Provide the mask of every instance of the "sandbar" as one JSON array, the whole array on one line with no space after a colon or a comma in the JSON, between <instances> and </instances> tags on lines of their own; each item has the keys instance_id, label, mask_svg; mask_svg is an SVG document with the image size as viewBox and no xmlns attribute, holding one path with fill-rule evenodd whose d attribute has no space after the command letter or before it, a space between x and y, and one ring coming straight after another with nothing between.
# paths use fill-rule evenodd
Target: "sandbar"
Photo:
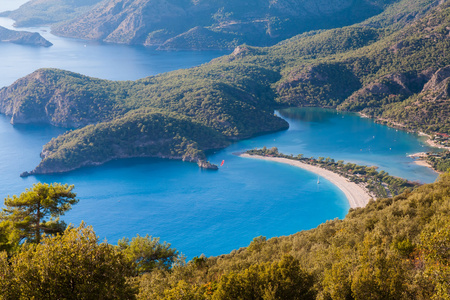
<instances>
[{"instance_id":1,"label":"sandbar","mask_svg":"<svg viewBox=\"0 0 450 300\"><path fill-rule=\"evenodd\" d=\"M303 169L316 174L324 178L329 181L337 187L344 193L347 198L351 208L365 207L369 201L373 197L369 195L369 193L360 186L355 183L350 181L346 178L331 171L321 168L317 166L310 165L299 161L283 158L275 157L270 157L255 155L250 155L245 153L238 156L247 158L251 158L260 159L282 163L292 165Z\"/></svg>"}]
</instances>

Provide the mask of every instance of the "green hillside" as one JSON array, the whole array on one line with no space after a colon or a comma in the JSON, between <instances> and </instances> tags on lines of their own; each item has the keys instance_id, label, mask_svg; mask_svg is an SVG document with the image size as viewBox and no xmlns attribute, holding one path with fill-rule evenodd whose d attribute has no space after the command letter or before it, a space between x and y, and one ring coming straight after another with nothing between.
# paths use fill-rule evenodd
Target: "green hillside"
<instances>
[{"instance_id":1,"label":"green hillside","mask_svg":"<svg viewBox=\"0 0 450 300\"><path fill-rule=\"evenodd\" d=\"M445 2L429 10L436 3L428 1L421 2L406 0L389 7L397 14L409 14L416 9L416 18L400 25L391 23L393 16L386 13L357 25L324 31L317 31L306 33L272 47L260 48L241 45L233 53L196 68L176 71L135 81L117 82L96 79L64 71L49 69L39 70L0 91L0 112L11 115L13 123L43 122L77 129L45 146L42 162L36 172L51 172L57 170L70 170L81 166L100 163L117 157L148 156L183 158L194 161L202 161L206 149L223 147L231 141L286 128L287 123L273 115L273 109L290 106L319 106L359 112L389 122L401 123L407 129L448 133L450 128L447 105L450 56L445 54L450 45L450 4ZM161 135L149 135L155 137L174 138L180 134L198 150L196 157L191 155L187 148L178 143L163 146L158 151L140 147L138 141L125 146L118 135L112 135L109 141L118 151L105 151L102 139L91 135L103 136L115 122L134 125L119 126L121 131L135 137L141 121L128 119L131 113L141 109L154 110L170 119L174 116L193 123L191 128L213 130L215 138L208 142L201 141L202 134L175 131ZM79 149L90 149L84 160L72 158ZM90 124L95 126L95 130L81 128ZM366 24L387 24L385 28Z\"/></svg>"},{"instance_id":2,"label":"green hillside","mask_svg":"<svg viewBox=\"0 0 450 300\"><path fill-rule=\"evenodd\" d=\"M53 45L53 44L44 38L38 33L34 32L10 30L1 26L0 27L0 43L6 42L9 43L14 43L18 44L45 47L49 47Z\"/></svg>"}]
</instances>

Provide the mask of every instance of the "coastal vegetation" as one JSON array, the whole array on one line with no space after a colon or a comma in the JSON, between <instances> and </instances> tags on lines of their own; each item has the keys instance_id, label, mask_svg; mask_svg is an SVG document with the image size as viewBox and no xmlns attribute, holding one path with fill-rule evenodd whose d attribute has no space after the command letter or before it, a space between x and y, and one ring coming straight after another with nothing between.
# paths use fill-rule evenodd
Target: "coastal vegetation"
<instances>
[{"instance_id":1,"label":"coastal vegetation","mask_svg":"<svg viewBox=\"0 0 450 300\"><path fill-rule=\"evenodd\" d=\"M381 14L358 25L326 31L308 32L272 47L262 48L241 45L230 55L190 70L182 70L134 81L117 82L97 79L61 70L41 69L0 90L0 111L12 116L12 123L43 122L71 129L44 146L41 163L33 173L63 172L87 165L96 165L115 158L153 156L181 159L203 163L206 158L204 150L228 146L232 141L287 128L287 123L273 114L273 109L289 106L319 106L360 112L385 122L400 123L405 129L449 133L448 88L450 58L446 54L450 41L450 2L402 0L391 5ZM450 173L443 173L437 182L420 186L372 168L323 157L317 158L280 154L276 148L249 150L250 154L278 156L320 166L362 184L378 198L362 208L351 209L345 218L330 220L316 228L281 237L255 237L248 246L217 257L199 255L188 261L169 244L149 235L121 239L115 245L100 241L92 228L83 223L78 227L68 226L59 218L79 201L70 185L38 183L18 196L6 197L0 217L0 299L341 299L450 299ZM436 168L446 169L448 154L444 153L432 162ZM226 9L215 15L218 22L226 22L231 16ZM165 36L166 32L157 30L151 37ZM112 37L126 42L127 36L117 34ZM371 1L382 6L392 1ZM275 26L279 20L270 19Z\"/></svg>"},{"instance_id":2,"label":"coastal vegetation","mask_svg":"<svg viewBox=\"0 0 450 300\"><path fill-rule=\"evenodd\" d=\"M426 160L432 167L434 169L440 172L446 172L450 170L450 152L449 150L437 153L431 153L427 155Z\"/></svg>"},{"instance_id":3,"label":"coastal vegetation","mask_svg":"<svg viewBox=\"0 0 450 300\"><path fill-rule=\"evenodd\" d=\"M6 243L0 243L0 249L14 249L24 242L39 243L41 239L42 234L55 234L63 232L66 226L64 222L59 219L66 212L71 209L71 206L77 203L76 194L72 192L74 186L63 185L59 184L44 184L38 183L28 190L19 196L7 197L4 202L4 207L0 215L1 227L7 232L6 237Z\"/></svg>"},{"instance_id":4,"label":"coastal vegetation","mask_svg":"<svg viewBox=\"0 0 450 300\"><path fill-rule=\"evenodd\" d=\"M288 124L272 114L274 109L290 106L315 106L354 111L391 123L403 124L404 129L448 133L447 91L449 56L445 54L450 45L448 30L450 5L446 2L402 0L391 4L383 13L356 25L325 31L314 31L302 34L272 47L262 48L241 45L230 55L216 59L207 64L187 70L181 70L133 81L116 82L91 78L70 72L51 69L42 69L19 80L9 87L0 90L0 112L11 115L13 123L43 122L74 129L46 146L42 154L43 159L36 172L65 171L87 165L94 165L114 158L148 156L168 157L203 162L204 150L223 147L235 140L287 128ZM191 130L200 132L177 131L176 126L164 133L142 134L142 144L137 135L144 117L151 122L158 122L154 112L165 117L163 122L173 119L189 123ZM108 143L114 146L106 148L103 136L119 125L121 134L111 134ZM394 15L410 14L417 19L400 18L401 22L394 22ZM124 144L119 138L126 133L134 139ZM205 134L212 136L211 142L202 140ZM160 143L165 139L174 139L169 143ZM86 156L76 154L81 148ZM146 147L143 143L162 146ZM153 128L163 128L155 124Z\"/></svg>"},{"instance_id":5,"label":"coastal vegetation","mask_svg":"<svg viewBox=\"0 0 450 300\"><path fill-rule=\"evenodd\" d=\"M333 172L348 179L353 182L363 186L370 194L374 199L378 199L395 196L418 187L418 183L412 182L398 177L390 176L387 172L383 171L378 172L376 167L359 165L352 163L345 163L341 160L337 161L329 157L325 158L321 157L316 158L312 157L308 158L303 156L302 154L294 155L287 155L279 152L276 147L269 148L264 147L261 149L253 149L246 152L246 154L253 155L284 158L290 160L299 161L303 163L321 167L322 168Z\"/></svg>"},{"instance_id":6,"label":"coastal vegetation","mask_svg":"<svg viewBox=\"0 0 450 300\"><path fill-rule=\"evenodd\" d=\"M450 268L449 264L450 232L449 201L450 173L444 173L434 184L426 184L393 197L372 201L364 208L351 209L343 220L330 220L314 229L299 232L289 236L267 239L261 236L254 238L248 246L217 257L196 256L187 263L180 253L169 245L149 236L120 240L116 246L100 241L91 227L82 224L77 228L70 226L56 234L43 235L39 241L31 240L0 252L0 295L1 299L56 298L85 299L97 298L111 299L239 299L448 299L450 295ZM14 222L19 226L24 219L18 219L0 222L0 241L8 240L10 226L4 226L6 222ZM23 194L30 196L34 193L29 190Z\"/></svg>"}]
</instances>

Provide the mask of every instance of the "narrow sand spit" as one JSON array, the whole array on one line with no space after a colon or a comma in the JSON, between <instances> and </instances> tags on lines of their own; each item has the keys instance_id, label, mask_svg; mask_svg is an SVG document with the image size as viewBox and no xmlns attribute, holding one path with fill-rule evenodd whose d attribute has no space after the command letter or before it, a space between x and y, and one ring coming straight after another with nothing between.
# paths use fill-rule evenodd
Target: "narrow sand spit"
<instances>
[{"instance_id":1,"label":"narrow sand spit","mask_svg":"<svg viewBox=\"0 0 450 300\"><path fill-rule=\"evenodd\" d=\"M298 161L288 159L284 158L272 157L259 156L257 155L241 154L240 157L259 159L283 163L295 166L314 173L324 178L329 181L343 191L343 192L347 198L351 208L364 207L369 201L372 197L361 187L355 183L350 181L344 177L337 174L331 171L315 166L311 165Z\"/></svg>"}]
</instances>

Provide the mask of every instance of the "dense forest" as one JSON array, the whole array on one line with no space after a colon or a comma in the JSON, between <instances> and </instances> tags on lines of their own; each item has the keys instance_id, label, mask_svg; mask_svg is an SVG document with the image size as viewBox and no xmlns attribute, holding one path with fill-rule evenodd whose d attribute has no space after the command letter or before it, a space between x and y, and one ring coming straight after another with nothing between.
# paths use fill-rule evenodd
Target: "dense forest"
<instances>
[{"instance_id":1,"label":"dense forest","mask_svg":"<svg viewBox=\"0 0 450 300\"><path fill-rule=\"evenodd\" d=\"M328 221L314 229L300 232L290 236L267 239L261 236L254 238L248 246L217 257L198 256L186 263L181 253L168 244L150 236L121 239L116 246L100 241L91 227L82 224L78 227L67 226L58 218L79 201L71 186L56 184L37 184L20 195L6 198L5 207L0 215L0 298L5 299L365 299L450 299L450 172L442 175L436 183L424 185L391 198L385 198L369 202L365 208L351 209L345 219Z\"/></svg>"}]
</instances>

